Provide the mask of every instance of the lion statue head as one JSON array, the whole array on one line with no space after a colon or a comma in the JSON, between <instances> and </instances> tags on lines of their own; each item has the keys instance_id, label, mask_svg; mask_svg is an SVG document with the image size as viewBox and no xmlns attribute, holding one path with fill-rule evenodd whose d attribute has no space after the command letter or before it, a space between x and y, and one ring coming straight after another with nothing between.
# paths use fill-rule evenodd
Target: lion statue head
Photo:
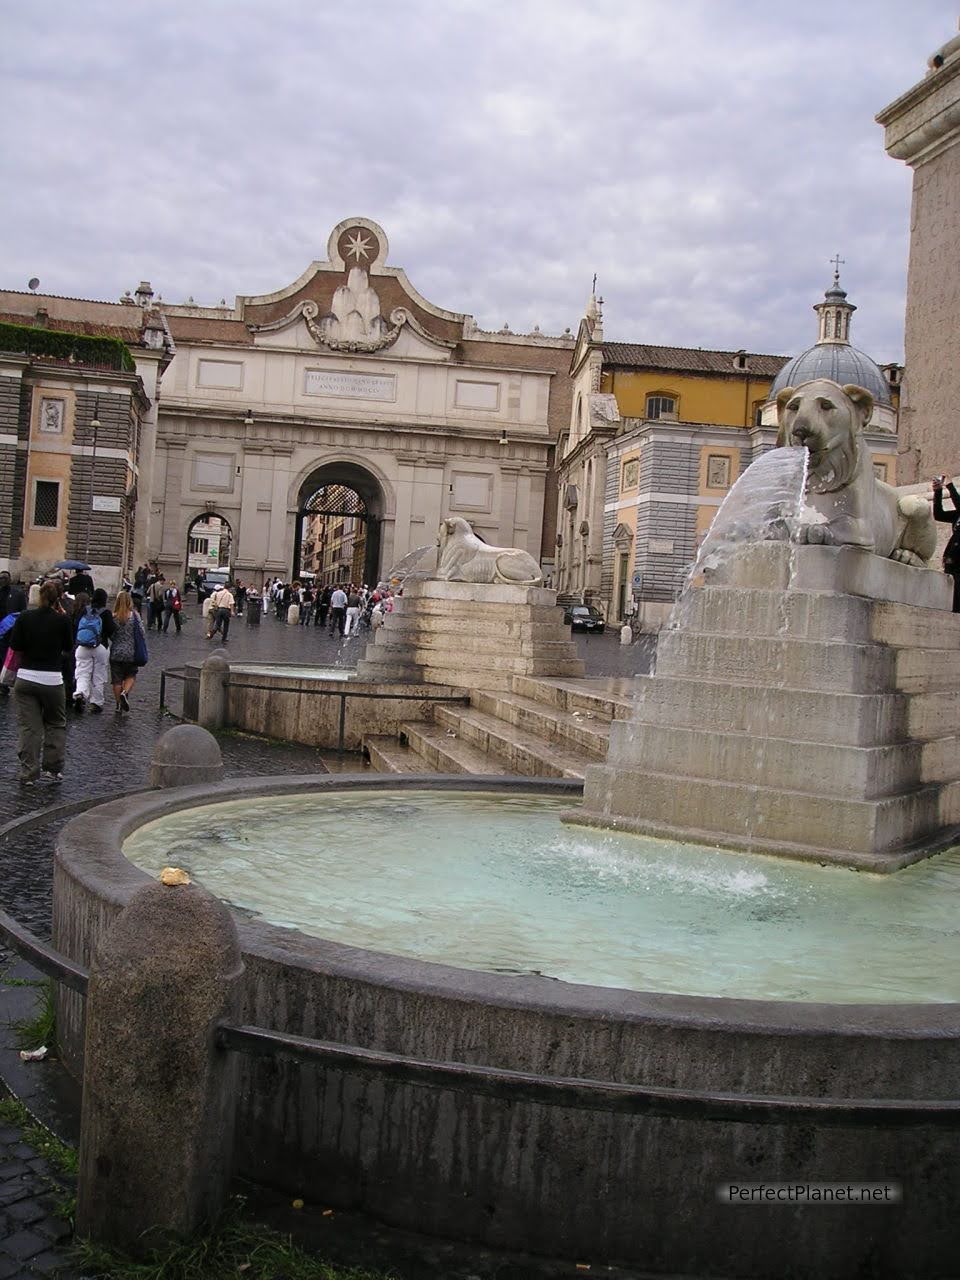
<instances>
[{"instance_id":1,"label":"lion statue head","mask_svg":"<svg viewBox=\"0 0 960 1280\"><path fill-rule=\"evenodd\" d=\"M827 379L816 379L796 388L786 387L777 396L779 431L777 445L805 447L809 453L808 486L811 492L828 493L844 488L851 482L860 458L860 434L872 416L874 401L870 392L856 385L840 385Z\"/></svg>"}]
</instances>

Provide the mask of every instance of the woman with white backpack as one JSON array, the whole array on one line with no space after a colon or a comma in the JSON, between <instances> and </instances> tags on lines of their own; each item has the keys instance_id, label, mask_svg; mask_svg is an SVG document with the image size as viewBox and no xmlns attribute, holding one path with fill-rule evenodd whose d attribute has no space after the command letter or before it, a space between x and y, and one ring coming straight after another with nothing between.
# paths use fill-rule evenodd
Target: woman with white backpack
<instances>
[{"instance_id":1,"label":"woman with white backpack","mask_svg":"<svg viewBox=\"0 0 960 1280\"><path fill-rule=\"evenodd\" d=\"M103 713L104 693L109 667L109 643L115 631L113 616L108 608L106 591L101 588L94 591L91 603L77 620L76 626L74 710L79 714L89 705L92 713Z\"/></svg>"}]
</instances>

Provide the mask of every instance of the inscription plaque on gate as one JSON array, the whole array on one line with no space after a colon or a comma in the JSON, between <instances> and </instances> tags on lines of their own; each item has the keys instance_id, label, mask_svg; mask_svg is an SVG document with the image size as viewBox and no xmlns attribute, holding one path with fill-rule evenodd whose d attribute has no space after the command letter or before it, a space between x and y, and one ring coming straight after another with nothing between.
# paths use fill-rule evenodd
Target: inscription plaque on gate
<instances>
[{"instance_id":1,"label":"inscription plaque on gate","mask_svg":"<svg viewBox=\"0 0 960 1280\"><path fill-rule=\"evenodd\" d=\"M310 395L320 395L384 401L396 401L396 375L380 375L313 369L307 369L305 377L304 393Z\"/></svg>"}]
</instances>

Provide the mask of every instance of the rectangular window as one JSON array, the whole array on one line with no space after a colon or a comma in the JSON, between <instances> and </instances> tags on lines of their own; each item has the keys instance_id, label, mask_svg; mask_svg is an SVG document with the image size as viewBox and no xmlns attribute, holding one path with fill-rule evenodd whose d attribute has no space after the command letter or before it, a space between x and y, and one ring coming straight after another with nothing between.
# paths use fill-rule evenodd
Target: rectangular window
<instances>
[{"instance_id":1,"label":"rectangular window","mask_svg":"<svg viewBox=\"0 0 960 1280\"><path fill-rule=\"evenodd\" d=\"M625 490L635 488L638 483L639 460L636 457L627 461L623 464L621 484L621 490Z\"/></svg>"},{"instance_id":2,"label":"rectangular window","mask_svg":"<svg viewBox=\"0 0 960 1280\"><path fill-rule=\"evenodd\" d=\"M664 417L674 417L676 413L676 400L671 397L656 395L647 397L647 418L655 420Z\"/></svg>"},{"instance_id":3,"label":"rectangular window","mask_svg":"<svg viewBox=\"0 0 960 1280\"><path fill-rule=\"evenodd\" d=\"M32 527L37 528L45 528L56 529L59 525L60 482L54 481L36 480L35 484Z\"/></svg>"},{"instance_id":4,"label":"rectangular window","mask_svg":"<svg viewBox=\"0 0 960 1280\"><path fill-rule=\"evenodd\" d=\"M730 487L730 456L718 455L709 455L707 461L707 469L706 482L707 488L725 489Z\"/></svg>"},{"instance_id":5,"label":"rectangular window","mask_svg":"<svg viewBox=\"0 0 960 1280\"><path fill-rule=\"evenodd\" d=\"M874 461L873 466L875 478L880 481L886 483L887 479L887 466L885 462L880 462Z\"/></svg>"}]
</instances>

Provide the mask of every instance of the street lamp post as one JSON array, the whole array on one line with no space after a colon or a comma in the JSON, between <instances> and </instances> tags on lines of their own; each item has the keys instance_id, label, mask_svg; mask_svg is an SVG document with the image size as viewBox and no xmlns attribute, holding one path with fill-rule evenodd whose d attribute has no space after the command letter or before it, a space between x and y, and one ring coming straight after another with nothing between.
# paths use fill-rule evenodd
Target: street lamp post
<instances>
[{"instance_id":1,"label":"street lamp post","mask_svg":"<svg viewBox=\"0 0 960 1280\"><path fill-rule=\"evenodd\" d=\"M96 398L93 415L88 428L92 436L92 445L90 475L90 488L89 503L87 513L84 558L89 563L90 538L91 534L94 495L94 478L97 442L97 436L101 425L98 416L99 402Z\"/></svg>"}]
</instances>

